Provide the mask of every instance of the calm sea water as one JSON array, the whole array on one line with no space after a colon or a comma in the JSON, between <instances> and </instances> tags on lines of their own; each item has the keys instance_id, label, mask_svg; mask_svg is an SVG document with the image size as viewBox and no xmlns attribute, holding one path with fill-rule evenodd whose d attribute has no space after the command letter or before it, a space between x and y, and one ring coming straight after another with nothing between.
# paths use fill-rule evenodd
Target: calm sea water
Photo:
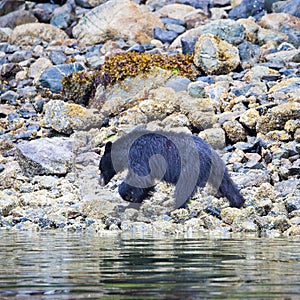
<instances>
[{"instance_id":1,"label":"calm sea water","mask_svg":"<svg viewBox=\"0 0 300 300\"><path fill-rule=\"evenodd\" d=\"M66 233L49 231L37 233L0 231L0 299L146 299L185 299L189 300L200 299L300 299L300 239L264 239L249 237L237 238L231 237L226 238L201 235L190 237L169 237L137 236L121 234L106 235L83 233Z\"/></svg>"}]
</instances>

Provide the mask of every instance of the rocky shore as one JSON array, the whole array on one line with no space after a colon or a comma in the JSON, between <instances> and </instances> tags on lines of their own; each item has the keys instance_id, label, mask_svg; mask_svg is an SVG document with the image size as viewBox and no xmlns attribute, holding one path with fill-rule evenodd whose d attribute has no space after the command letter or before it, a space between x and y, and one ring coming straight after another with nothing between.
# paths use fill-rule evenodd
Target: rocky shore
<instances>
[{"instance_id":1,"label":"rocky shore","mask_svg":"<svg viewBox=\"0 0 300 300\"><path fill-rule=\"evenodd\" d=\"M280 1L270 0L200 0L131 1L127 0L72 0L45 3L5 0L0 6L0 229L21 230L44 230L48 229L101 231L105 230L142 232L167 234L209 232L219 234L242 232L271 237L300 235L300 27L299 0ZM98 165L105 144L141 125L149 129L177 130L196 134L211 144L223 159L246 201L242 209L230 208L227 200L210 193L208 189L200 190L189 202L187 208L169 211L174 187L159 183L153 196L136 211L118 196L117 187L126 174L119 174L104 188L99 185Z\"/></svg>"}]
</instances>

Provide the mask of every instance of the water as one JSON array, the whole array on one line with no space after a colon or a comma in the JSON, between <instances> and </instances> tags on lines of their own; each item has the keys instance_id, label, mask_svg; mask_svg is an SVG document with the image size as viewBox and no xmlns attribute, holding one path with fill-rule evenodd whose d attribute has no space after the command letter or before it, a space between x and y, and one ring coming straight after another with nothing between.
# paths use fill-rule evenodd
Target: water
<instances>
[{"instance_id":1,"label":"water","mask_svg":"<svg viewBox=\"0 0 300 300\"><path fill-rule=\"evenodd\" d=\"M39 233L0 231L0 299L132 299L185 299L189 300L200 299L300 299L300 239L262 239L250 237L236 238L209 237L204 235L186 238L182 237L141 237L122 234L106 235L83 233L67 233L47 231Z\"/></svg>"}]
</instances>

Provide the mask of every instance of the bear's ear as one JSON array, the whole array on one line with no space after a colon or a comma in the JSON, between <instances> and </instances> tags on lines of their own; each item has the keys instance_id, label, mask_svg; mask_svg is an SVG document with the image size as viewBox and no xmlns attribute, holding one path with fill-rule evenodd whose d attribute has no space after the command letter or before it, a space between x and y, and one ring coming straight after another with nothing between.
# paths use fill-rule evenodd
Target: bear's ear
<instances>
[{"instance_id":1,"label":"bear's ear","mask_svg":"<svg viewBox=\"0 0 300 300\"><path fill-rule=\"evenodd\" d=\"M104 153L108 153L111 152L112 146L112 142L110 141L108 141L105 146L105 150Z\"/></svg>"}]
</instances>

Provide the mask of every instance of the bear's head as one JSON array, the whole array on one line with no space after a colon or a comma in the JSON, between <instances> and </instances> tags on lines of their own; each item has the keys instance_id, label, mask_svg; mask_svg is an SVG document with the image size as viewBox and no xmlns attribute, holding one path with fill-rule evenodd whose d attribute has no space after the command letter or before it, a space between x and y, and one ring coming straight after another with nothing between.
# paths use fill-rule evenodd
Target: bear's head
<instances>
[{"instance_id":1,"label":"bear's head","mask_svg":"<svg viewBox=\"0 0 300 300\"><path fill-rule=\"evenodd\" d=\"M108 141L105 146L105 150L104 154L101 159L99 165L100 175L99 182L101 186L103 186L107 184L112 178L116 173L115 168L114 170L111 153L112 147L112 142Z\"/></svg>"},{"instance_id":2,"label":"bear's head","mask_svg":"<svg viewBox=\"0 0 300 300\"><path fill-rule=\"evenodd\" d=\"M145 199L149 197L149 194L152 190L153 192L153 187L145 188L135 187L130 185L125 182L123 182L119 185L118 190L118 191L123 200L134 203L140 203Z\"/></svg>"}]
</instances>

